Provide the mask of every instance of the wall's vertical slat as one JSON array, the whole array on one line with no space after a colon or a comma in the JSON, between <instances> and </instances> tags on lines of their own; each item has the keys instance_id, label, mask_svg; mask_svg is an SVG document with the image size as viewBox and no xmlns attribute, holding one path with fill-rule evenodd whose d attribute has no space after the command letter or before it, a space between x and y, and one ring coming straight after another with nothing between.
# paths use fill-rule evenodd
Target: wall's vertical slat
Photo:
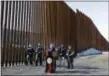
<instances>
[{"instance_id":1,"label":"wall's vertical slat","mask_svg":"<svg viewBox=\"0 0 109 76\"><path fill-rule=\"evenodd\" d=\"M41 8L42 10L41 5L42 2L40 1L39 5L40 3L39 7L40 5L39 13L41 14L39 16L40 20L39 18L40 22L39 24L40 30L40 34L39 32L40 36L40 43L42 44L43 43L42 32L42 15Z\"/></svg>"},{"instance_id":2,"label":"wall's vertical slat","mask_svg":"<svg viewBox=\"0 0 109 76\"><path fill-rule=\"evenodd\" d=\"M34 20L33 13L33 9L34 11L33 6L34 2L31 1L31 17L30 22L31 20L30 25L30 42L32 45L33 47L33 18Z\"/></svg>"},{"instance_id":3,"label":"wall's vertical slat","mask_svg":"<svg viewBox=\"0 0 109 76\"><path fill-rule=\"evenodd\" d=\"M42 45L44 41L43 36L43 11L42 2L40 2L40 15L41 13L40 18L41 22L40 20L40 24L41 34L40 32L41 36L41 45Z\"/></svg>"},{"instance_id":4,"label":"wall's vertical slat","mask_svg":"<svg viewBox=\"0 0 109 76\"><path fill-rule=\"evenodd\" d=\"M75 36L76 40L75 38L76 42L76 47L75 47L77 51L78 49L78 27L79 21L78 16L78 12L77 10L76 17L76 24L77 22L76 29L76 38Z\"/></svg>"},{"instance_id":5,"label":"wall's vertical slat","mask_svg":"<svg viewBox=\"0 0 109 76\"><path fill-rule=\"evenodd\" d=\"M41 13L42 15L41 15L41 35L42 35L42 43L41 44L42 46L44 46L44 38L46 38L44 37L44 12L46 11L44 10L44 5L43 2L41 2ZM43 58L43 60L46 59L44 58L44 54L45 52L43 53L42 58ZM45 51L45 50L44 50Z\"/></svg>"},{"instance_id":6,"label":"wall's vertical slat","mask_svg":"<svg viewBox=\"0 0 109 76\"><path fill-rule=\"evenodd\" d=\"M27 46L27 34L28 22L28 1L26 1L26 5L25 18L25 28L24 33L25 31L24 38L24 43L25 47L24 52L25 53ZM23 58L25 55L24 53ZM24 59L25 61L25 58Z\"/></svg>"},{"instance_id":7,"label":"wall's vertical slat","mask_svg":"<svg viewBox=\"0 0 109 76\"><path fill-rule=\"evenodd\" d=\"M25 7L24 1L22 1L21 7L21 11L20 15L21 13L20 24L20 62L23 63L23 57L22 54L23 56L22 50L23 52L23 23L24 19L23 21L24 15L24 5Z\"/></svg>"},{"instance_id":8,"label":"wall's vertical slat","mask_svg":"<svg viewBox=\"0 0 109 76\"><path fill-rule=\"evenodd\" d=\"M54 44L55 44L55 46L57 46L57 42L56 42L56 26L57 26L57 22L56 22L56 15L58 14L56 13L57 12L57 9L56 8L58 7L56 6L56 1L54 2L52 11L53 11L53 15L54 15L54 23L53 23L53 26L54 26ZM53 10L54 9L54 10Z\"/></svg>"},{"instance_id":9,"label":"wall's vertical slat","mask_svg":"<svg viewBox=\"0 0 109 76\"><path fill-rule=\"evenodd\" d=\"M63 13L64 11L62 18L63 16L62 21L63 22L67 22L62 24L63 29L62 29L64 36L63 35L63 40L64 42L63 43L67 49L67 44L69 40L68 41L69 35L69 31L68 33L69 29L68 31L70 25L68 25L68 19L69 9L66 8L66 5L63 4L64 7L62 7L63 9ZM65 16L65 14L66 14L66 15ZM64 20L64 18L65 18L65 19Z\"/></svg>"},{"instance_id":10,"label":"wall's vertical slat","mask_svg":"<svg viewBox=\"0 0 109 76\"><path fill-rule=\"evenodd\" d=\"M31 8L31 1L29 1L28 8L28 22L27 35L27 48L30 41L29 38L30 37L29 34L30 30L29 32L30 26L30 20Z\"/></svg>"},{"instance_id":11,"label":"wall's vertical slat","mask_svg":"<svg viewBox=\"0 0 109 76\"><path fill-rule=\"evenodd\" d=\"M46 38L46 44L49 44L50 40L51 40L50 36L49 27L49 22L47 21L51 20L49 18L49 12L48 14L49 11L48 2L46 2L46 9L47 7L46 11L45 15L46 13L46 27L45 25L47 34L45 35L47 35ZM48 47L49 45L46 46Z\"/></svg>"},{"instance_id":12,"label":"wall's vertical slat","mask_svg":"<svg viewBox=\"0 0 109 76\"><path fill-rule=\"evenodd\" d=\"M33 47L33 25L34 19L33 21L34 17L33 12L34 8L33 10L33 5L34 3L32 1L32 16L31 27L31 43Z\"/></svg>"},{"instance_id":13,"label":"wall's vertical slat","mask_svg":"<svg viewBox=\"0 0 109 76\"><path fill-rule=\"evenodd\" d=\"M38 40L40 39L39 32L39 14L40 16L39 9L41 7L38 7L39 3L40 2L36 2L36 7L35 5L36 9L35 7L36 11L36 16L35 14L36 20L35 19L36 25L36 31L37 29L36 33L36 37L37 43L41 41Z\"/></svg>"},{"instance_id":14,"label":"wall's vertical slat","mask_svg":"<svg viewBox=\"0 0 109 76\"><path fill-rule=\"evenodd\" d=\"M50 43L54 43L53 40L53 30L52 26L53 28L52 21L55 20L51 18L52 14L51 15L52 11L52 8L50 0L48 4L49 4L49 18L48 23L49 21L49 26L50 38Z\"/></svg>"},{"instance_id":15,"label":"wall's vertical slat","mask_svg":"<svg viewBox=\"0 0 109 76\"><path fill-rule=\"evenodd\" d=\"M33 8L33 43L34 49L36 47L35 44L35 31L34 27L38 25L35 24L35 11ZM34 4L33 7L34 8Z\"/></svg>"},{"instance_id":16,"label":"wall's vertical slat","mask_svg":"<svg viewBox=\"0 0 109 76\"><path fill-rule=\"evenodd\" d=\"M57 12L57 2L55 2L55 4L54 4L54 15L55 15L55 23L54 26L55 26L55 29L54 29L55 30L55 45L57 46L58 45L58 42L57 42L57 13L56 12ZM56 25L55 25L56 24Z\"/></svg>"},{"instance_id":17,"label":"wall's vertical slat","mask_svg":"<svg viewBox=\"0 0 109 76\"><path fill-rule=\"evenodd\" d=\"M25 57L26 43L25 41L26 29L26 25L27 21L26 23L27 16L26 18L27 14L27 1L24 1L25 5L24 16L24 22L23 27L24 25L23 30L23 51L22 49L23 56L22 54L23 59L22 57L23 61L25 60L24 56Z\"/></svg>"},{"instance_id":18,"label":"wall's vertical slat","mask_svg":"<svg viewBox=\"0 0 109 76\"><path fill-rule=\"evenodd\" d=\"M21 45L20 50L20 59L21 57L20 61L21 59L21 63L23 63L22 54L23 48L22 44L23 46L23 36L22 38L23 34L23 23L24 19L23 21L24 16L23 18L24 14L23 15L24 11L24 1L22 1L22 7L21 12L22 10L21 14L21 18L20 21L21 19L20 24L21 24L20 27L20 32L21 30L20 35L20 47Z\"/></svg>"},{"instance_id":19,"label":"wall's vertical slat","mask_svg":"<svg viewBox=\"0 0 109 76\"><path fill-rule=\"evenodd\" d=\"M51 22L52 20L50 14L51 16L51 2L49 0L48 4L49 12L48 16L49 18L48 22L49 24L48 25L49 29L48 30L50 34L48 35L50 35L50 39L49 43L53 43L52 35L52 31L53 31L51 27L52 27ZM53 18L53 20L54 20L54 19Z\"/></svg>"},{"instance_id":20,"label":"wall's vertical slat","mask_svg":"<svg viewBox=\"0 0 109 76\"><path fill-rule=\"evenodd\" d=\"M51 39L51 34L50 23L51 19L50 18L50 3L48 1L47 4L46 4L48 9L47 10L47 27L48 39L48 44L52 42Z\"/></svg>"},{"instance_id":21,"label":"wall's vertical slat","mask_svg":"<svg viewBox=\"0 0 109 76\"><path fill-rule=\"evenodd\" d=\"M51 5L52 3L51 8L51 12L53 15L51 18L52 31L52 36L53 42L55 45L56 47L55 36L56 38L55 31L56 28L55 27L56 25L55 18L55 14L56 10L55 9L56 5L55 7L56 2L52 2ZM55 20L52 20L53 19Z\"/></svg>"},{"instance_id":22,"label":"wall's vertical slat","mask_svg":"<svg viewBox=\"0 0 109 76\"><path fill-rule=\"evenodd\" d=\"M36 31L37 27L36 28L37 25L37 21L36 23L37 19L36 12L39 11L35 8L38 6L34 6L34 45L36 49L37 45L37 41L36 38L37 38L36 34L37 30ZM37 3L36 1L35 3ZM40 7L40 9L41 9L41 8Z\"/></svg>"},{"instance_id":23,"label":"wall's vertical slat","mask_svg":"<svg viewBox=\"0 0 109 76\"><path fill-rule=\"evenodd\" d=\"M7 61L6 56L7 58L7 54L6 47L7 49L6 42L7 31L6 26L7 28L7 20L6 22L7 18L7 11L8 5L8 1L5 1L4 4L5 7L4 14L3 26L4 30L3 33L4 31L3 35L4 33L3 38L4 39L3 42L4 43L3 46L4 58L4 62L7 67Z\"/></svg>"},{"instance_id":24,"label":"wall's vertical slat","mask_svg":"<svg viewBox=\"0 0 109 76\"><path fill-rule=\"evenodd\" d=\"M61 13L62 14L61 21L61 29L62 39L61 37L62 41L62 44L65 45L64 42L64 34L66 30L64 28L64 22L63 24L64 19L63 21L64 16L63 11L64 11L63 8L63 2L61 2L61 6L60 7L62 8ZM65 30L65 31L64 32L64 30Z\"/></svg>"},{"instance_id":25,"label":"wall's vertical slat","mask_svg":"<svg viewBox=\"0 0 109 76\"><path fill-rule=\"evenodd\" d=\"M42 20L42 24L41 22L42 26L42 41L43 39L42 44L43 48L44 47L43 60L45 59L44 56L45 56L44 52L45 54L45 44L44 46L45 42L44 39L45 41L44 32L44 11L45 13L44 6L44 2L42 0L41 5L41 11L42 15L41 16Z\"/></svg>"},{"instance_id":26,"label":"wall's vertical slat","mask_svg":"<svg viewBox=\"0 0 109 76\"><path fill-rule=\"evenodd\" d=\"M59 16L60 14L59 19L60 19L59 23L60 29L59 28L60 40L60 44L63 44L63 40L62 27L63 26L62 23L63 23L62 19L63 13L62 15L62 10L61 11L60 9L62 9L62 5L61 1L59 5L59 10L60 10L59 13L60 11ZM63 33L64 33L64 32L63 31Z\"/></svg>"},{"instance_id":27,"label":"wall's vertical slat","mask_svg":"<svg viewBox=\"0 0 109 76\"><path fill-rule=\"evenodd\" d=\"M14 29L13 27L14 32L14 36L12 37L14 37L12 47L13 45L14 51L14 56L13 54L14 60L14 61L16 64L17 66L17 48L16 44L17 40L17 34L16 36L17 32L17 18L18 6L18 1L16 1L16 7L14 13L15 11L14 18Z\"/></svg>"},{"instance_id":28,"label":"wall's vertical slat","mask_svg":"<svg viewBox=\"0 0 109 76\"><path fill-rule=\"evenodd\" d=\"M65 45L64 42L64 33L67 31L63 28L65 27L63 21L64 21L63 17L64 19L64 15L63 11L64 11L63 7L63 3L62 1L60 7L62 8L61 13L62 14L61 17L62 15L61 20L61 30L62 38L61 36L62 44ZM64 30L65 30L65 31L64 32Z\"/></svg>"},{"instance_id":29,"label":"wall's vertical slat","mask_svg":"<svg viewBox=\"0 0 109 76\"><path fill-rule=\"evenodd\" d=\"M40 37L40 41L41 45L43 40L42 39L42 19L41 14L42 16L41 8L42 10L41 5L41 1L39 1L39 9L40 7L39 11L40 15L39 13L39 33Z\"/></svg>"},{"instance_id":30,"label":"wall's vertical slat","mask_svg":"<svg viewBox=\"0 0 109 76\"><path fill-rule=\"evenodd\" d=\"M76 14L74 14L74 19L73 20L76 22L74 24L73 26L75 26L74 30L75 30L74 36L71 37L75 39L73 41L72 44L74 43L74 47L77 52L77 47L79 46L77 45L77 33L78 31L77 31L77 18L76 18ZM75 38L74 37L75 36ZM72 21L71 21L72 22ZM76 25L76 26L75 25Z\"/></svg>"},{"instance_id":31,"label":"wall's vertical slat","mask_svg":"<svg viewBox=\"0 0 109 76\"><path fill-rule=\"evenodd\" d=\"M49 32L48 36L51 38L48 40L48 44L53 43L52 36L52 30L51 25L52 27L51 22L51 15L50 17L51 13L50 2L48 2L48 34Z\"/></svg>"},{"instance_id":32,"label":"wall's vertical slat","mask_svg":"<svg viewBox=\"0 0 109 76\"><path fill-rule=\"evenodd\" d=\"M69 18L68 18L70 14L69 12L69 9L68 10L65 4L63 9L65 8L64 12L65 12L64 15L65 15L65 18L63 22L66 21L66 23L64 23L64 30L63 31L65 30L64 34L65 36L64 36L64 41L65 43L64 44L66 46L67 49L68 43L70 45L70 43L69 43L69 36L71 36L69 35L69 26L71 26L69 25ZM66 15L65 15L66 14Z\"/></svg>"},{"instance_id":33,"label":"wall's vertical slat","mask_svg":"<svg viewBox=\"0 0 109 76\"><path fill-rule=\"evenodd\" d=\"M54 43L56 47L56 28L57 24L56 20L56 16L55 12L57 12L56 7L56 2L54 2L52 11L53 11L54 19L53 27L54 25L53 29L54 27L53 33L54 31ZM53 2L52 1L52 3L53 3ZM54 9L55 10L53 10L53 9Z\"/></svg>"},{"instance_id":34,"label":"wall's vertical slat","mask_svg":"<svg viewBox=\"0 0 109 76\"><path fill-rule=\"evenodd\" d=\"M73 40L70 40L70 36L71 38L70 33L70 27L71 29L70 25L71 27L70 20L70 9L67 8L65 9L69 11L65 13L67 13L67 25L65 25L67 28L67 36L66 34L67 37L65 45L66 43L66 46L71 45L71 41ZM66 7L67 7L67 6L66 5ZM73 14L72 13L72 15L73 15ZM72 30L73 30L73 29L72 28Z\"/></svg>"},{"instance_id":35,"label":"wall's vertical slat","mask_svg":"<svg viewBox=\"0 0 109 76\"><path fill-rule=\"evenodd\" d=\"M41 28L42 24L41 26L41 19L42 21L41 16L41 2L39 0L39 11L38 9L39 15L39 25L38 23L39 31L39 35L40 39L39 37L39 41L42 45L42 39Z\"/></svg>"},{"instance_id":36,"label":"wall's vertical slat","mask_svg":"<svg viewBox=\"0 0 109 76\"><path fill-rule=\"evenodd\" d=\"M10 30L11 28L10 35L10 44L11 56L11 60L13 66L14 64L14 51L15 51L13 47L14 34L14 17L15 11L16 7L15 9L16 5L14 0L12 6L13 7L12 10L11 15L11 19L10 26L11 24Z\"/></svg>"},{"instance_id":37,"label":"wall's vertical slat","mask_svg":"<svg viewBox=\"0 0 109 76\"><path fill-rule=\"evenodd\" d=\"M34 7L36 15L35 13L35 20L36 26L35 24L36 33L35 31L36 35L35 37L36 37L35 41L36 39L36 43L37 45L40 41L38 40L40 39L39 32L39 18L40 20L39 15L41 15L39 12L39 8L41 7L38 7L39 3L40 2L36 2L36 6Z\"/></svg>"},{"instance_id":38,"label":"wall's vertical slat","mask_svg":"<svg viewBox=\"0 0 109 76\"><path fill-rule=\"evenodd\" d=\"M44 15L45 11L44 6L44 1L42 1L41 4L41 10L42 16L41 14L42 22L42 37L43 41L42 42L42 46L44 47L44 51L45 51L45 40L44 33L45 29L44 31L44 24L45 26L44 21ZM44 53L43 54L43 60L44 58Z\"/></svg>"},{"instance_id":39,"label":"wall's vertical slat","mask_svg":"<svg viewBox=\"0 0 109 76\"><path fill-rule=\"evenodd\" d=\"M11 1L9 1L9 2L8 6L9 4L7 11L8 9L7 22L7 40L6 38L7 42L7 51L8 55L7 53L7 59L10 67L11 64L10 59L11 61L10 56L11 52L10 47L10 42L9 44L10 40L9 42L10 38L9 40L10 36L9 38L10 34L10 30L11 32L10 28L11 24L10 26L10 21L11 15L10 17L11 13Z\"/></svg>"},{"instance_id":40,"label":"wall's vertical slat","mask_svg":"<svg viewBox=\"0 0 109 76\"><path fill-rule=\"evenodd\" d=\"M80 15L78 11L77 10L77 14L76 18L77 22L76 33L77 37L76 35L77 39L77 50L81 50L79 49L80 47L80 38L79 40L80 36L80 16L79 18Z\"/></svg>"},{"instance_id":41,"label":"wall's vertical slat","mask_svg":"<svg viewBox=\"0 0 109 76\"><path fill-rule=\"evenodd\" d=\"M60 43L60 39L59 36L60 38L59 29L60 29L59 22L59 2L57 2L57 14L56 12L57 16L56 21L57 19L56 23L57 21L57 31L56 29L57 35L57 39L56 37L57 41L59 47Z\"/></svg>"},{"instance_id":42,"label":"wall's vertical slat","mask_svg":"<svg viewBox=\"0 0 109 76\"><path fill-rule=\"evenodd\" d=\"M31 35L32 31L32 19L33 21L32 16L32 6L33 2L31 0L31 9L30 20L30 34L29 32L30 38L30 43L32 43L31 39L32 41L32 33Z\"/></svg>"},{"instance_id":43,"label":"wall's vertical slat","mask_svg":"<svg viewBox=\"0 0 109 76\"><path fill-rule=\"evenodd\" d=\"M54 41L53 41L55 45L56 47L56 31L55 31L57 23L56 25L56 16L55 18L56 13L55 15L56 9L55 10L56 5L55 7L56 2L52 2L53 6L52 4L52 12L54 16L54 18L53 16L54 20L52 24L53 24L53 28L54 36L53 35ZM53 11L53 9L54 9L54 10Z\"/></svg>"},{"instance_id":44,"label":"wall's vertical slat","mask_svg":"<svg viewBox=\"0 0 109 76\"><path fill-rule=\"evenodd\" d=\"M46 32L44 27L45 25L45 11L44 4L44 0L42 3L42 11L41 9L42 15L42 29L43 37L42 35L43 39L43 44L42 44L44 48L43 56L43 60L45 60L45 54L46 56L45 52L45 48L46 50L45 45L46 45L45 42L46 44L45 40L45 36Z\"/></svg>"},{"instance_id":45,"label":"wall's vertical slat","mask_svg":"<svg viewBox=\"0 0 109 76\"><path fill-rule=\"evenodd\" d=\"M32 45L32 20L33 22L32 14L32 10L33 2L31 0L31 10L30 21L30 42Z\"/></svg>"},{"instance_id":46,"label":"wall's vertical slat","mask_svg":"<svg viewBox=\"0 0 109 76\"><path fill-rule=\"evenodd\" d=\"M36 19L37 17L35 13L36 13L36 9L34 4L34 12L33 10L34 14L34 26L33 27L34 31L33 35L34 37L33 38L34 44L34 48L38 47L36 45L36 25L37 27ZM35 1L35 3L36 3L36 2ZM41 8L40 7L40 9L41 9Z\"/></svg>"},{"instance_id":47,"label":"wall's vertical slat","mask_svg":"<svg viewBox=\"0 0 109 76\"><path fill-rule=\"evenodd\" d=\"M16 50L17 50L16 53L17 51L17 56L16 61L17 59L17 64L19 64L20 63L19 58L20 51L18 50L20 50L19 47L20 49L19 44L19 32L20 20L20 11L21 13L20 8L21 4L19 0L18 2L18 6L17 19L17 23L16 27L17 25L16 30L17 28L16 33L16 47L17 45Z\"/></svg>"},{"instance_id":48,"label":"wall's vertical slat","mask_svg":"<svg viewBox=\"0 0 109 76\"><path fill-rule=\"evenodd\" d=\"M56 2L56 8L57 10L55 14L56 14L56 23L57 21L56 33L57 37L56 35L56 40L57 44L56 42L57 46L59 46L59 32L58 34L59 29L58 22L59 24L58 19L58 2Z\"/></svg>"},{"instance_id":49,"label":"wall's vertical slat","mask_svg":"<svg viewBox=\"0 0 109 76\"><path fill-rule=\"evenodd\" d=\"M35 21L36 22L36 28L35 28L37 31L36 31L36 42L37 42L37 44L40 43L40 32L39 32L40 30L39 24L40 24L40 19L39 16L42 15L39 13L39 9L40 7L38 7L39 6L39 2L36 2L36 6L34 7L36 11L35 12L37 13L35 15L36 20ZM36 7L36 8L35 7Z\"/></svg>"},{"instance_id":50,"label":"wall's vertical slat","mask_svg":"<svg viewBox=\"0 0 109 76\"><path fill-rule=\"evenodd\" d=\"M19 15L20 13L19 22L19 26L18 30L19 32L18 37L19 35L18 39L19 51L19 64L22 60L22 45L21 47L22 43L22 37L21 39L22 35L22 29L21 31L22 27L22 23L23 11L23 2L21 0L20 4L21 2L19 9L20 7L20 11Z\"/></svg>"},{"instance_id":51,"label":"wall's vertical slat","mask_svg":"<svg viewBox=\"0 0 109 76\"><path fill-rule=\"evenodd\" d=\"M23 11L22 21L22 25L21 29L22 27L21 31L22 35L21 33L21 43L22 41L21 46L22 47L21 54L22 54L21 57L21 61L23 64L24 59L23 55L24 57L23 52L24 54L23 50L24 52L24 31L25 27L24 29L25 24L24 20L25 22L25 9L26 3L27 2L23 1Z\"/></svg>"},{"instance_id":52,"label":"wall's vertical slat","mask_svg":"<svg viewBox=\"0 0 109 76\"><path fill-rule=\"evenodd\" d=\"M39 28L38 30L38 25L39 19L38 21L39 16L38 18L39 14L37 13L39 12L38 7L38 2L35 2L34 6L34 10L35 16L34 14L35 19L34 17L35 21L35 27L34 28L36 29L35 34L35 39L36 45L39 41L38 38L39 40L38 32Z\"/></svg>"},{"instance_id":53,"label":"wall's vertical slat","mask_svg":"<svg viewBox=\"0 0 109 76\"><path fill-rule=\"evenodd\" d=\"M7 54L6 59L6 63L9 64L9 42L8 41L9 37L8 39L9 34L9 30L10 32L9 27L9 21L10 23L9 19L10 21L9 17L10 19L9 15L10 17L9 13L10 9L9 11L10 3L8 0L7 14L6 22L7 20L6 25L7 25L6 28L6 52Z\"/></svg>"},{"instance_id":54,"label":"wall's vertical slat","mask_svg":"<svg viewBox=\"0 0 109 76\"><path fill-rule=\"evenodd\" d=\"M11 43L12 37L12 28L13 24L12 26L13 22L12 20L13 18L13 14L12 16L13 10L13 1L11 1L11 5L10 14L11 12L10 17L10 24L9 31L10 29L9 34L9 38L8 36L9 40L9 46L10 52L9 56L10 60L9 58L10 67L12 64L12 41Z\"/></svg>"},{"instance_id":55,"label":"wall's vertical slat","mask_svg":"<svg viewBox=\"0 0 109 76\"><path fill-rule=\"evenodd\" d=\"M34 10L34 5L35 7L34 3L36 2L32 3L32 21L33 21L31 26L32 28L32 34L31 32L32 36L32 45L34 49L34 31L35 23L34 25L35 19L34 15L35 17Z\"/></svg>"},{"instance_id":56,"label":"wall's vertical slat","mask_svg":"<svg viewBox=\"0 0 109 76\"><path fill-rule=\"evenodd\" d=\"M45 54L48 46L48 39L47 39L48 34L47 34L47 30L48 28L47 28L47 9L46 9L47 8L47 5L46 4L47 2L43 2L44 5L44 37L45 39L44 38ZM46 54L45 55L46 55Z\"/></svg>"},{"instance_id":57,"label":"wall's vertical slat","mask_svg":"<svg viewBox=\"0 0 109 76\"><path fill-rule=\"evenodd\" d=\"M37 8L36 10L37 6L36 7L37 3L36 5L37 2L34 2L33 5L33 15L34 13L33 22L34 20L33 27L33 46L35 50L36 46L36 31L37 21L36 23L37 19L35 18L37 18L36 14L38 14L36 12Z\"/></svg>"},{"instance_id":58,"label":"wall's vertical slat","mask_svg":"<svg viewBox=\"0 0 109 76\"><path fill-rule=\"evenodd\" d=\"M49 14L48 16L49 12L48 14L49 10L47 9L46 9L46 13L45 11L46 17L46 27L45 25L47 34L45 35L47 35L46 38L47 49L48 49L50 38L49 30L48 25L49 24L48 21L49 19L48 18ZM46 2L45 7L45 8L49 8L48 7L48 2Z\"/></svg>"},{"instance_id":59,"label":"wall's vertical slat","mask_svg":"<svg viewBox=\"0 0 109 76\"><path fill-rule=\"evenodd\" d=\"M54 19L52 15L53 15L52 10L53 9L52 4L53 6L52 2L49 2L49 30L50 34L51 42L54 43L54 35L53 37L54 33L53 31L54 29L53 27L54 25L53 26L54 22L53 24Z\"/></svg>"},{"instance_id":60,"label":"wall's vertical slat","mask_svg":"<svg viewBox=\"0 0 109 76\"><path fill-rule=\"evenodd\" d=\"M5 5L3 0L1 3L1 65L3 68L4 60L4 53L3 46L4 48L3 44L4 45L3 41L4 33L3 23L4 19L4 15Z\"/></svg>"},{"instance_id":61,"label":"wall's vertical slat","mask_svg":"<svg viewBox=\"0 0 109 76\"><path fill-rule=\"evenodd\" d=\"M31 5L32 7L32 2L30 0L30 4L29 17L29 27L28 36L29 40L28 38L28 44L31 43L31 39L30 41L31 37L30 39L31 35L29 34L31 34L30 30L31 32L31 24L32 16L31 18L32 13L31 12L32 8Z\"/></svg>"}]
</instances>

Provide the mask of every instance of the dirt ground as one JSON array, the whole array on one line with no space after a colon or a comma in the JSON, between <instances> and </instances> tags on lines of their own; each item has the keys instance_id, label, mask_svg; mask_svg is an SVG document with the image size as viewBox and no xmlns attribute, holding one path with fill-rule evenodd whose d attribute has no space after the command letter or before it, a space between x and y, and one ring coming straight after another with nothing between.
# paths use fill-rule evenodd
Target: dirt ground
<instances>
[{"instance_id":1,"label":"dirt ground","mask_svg":"<svg viewBox=\"0 0 109 76\"><path fill-rule=\"evenodd\" d=\"M45 68L45 64L42 66L37 66L37 67L33 65L34 66L28 65L30 66L21 65L5 68L4 66L1 70L3 71L1 71L2 75L109 75L109 65L108 67L109 61L109 53L104 53L101 55L97 55L89 56L79 57L75 58L74 63L74 69L67 69L67 64L66 62L63 66L59 66L59 61L57 61L57 64L56 73L51 73L53 74L49 73L46 73L44 72Z\"/></svg>"}]
</instances>

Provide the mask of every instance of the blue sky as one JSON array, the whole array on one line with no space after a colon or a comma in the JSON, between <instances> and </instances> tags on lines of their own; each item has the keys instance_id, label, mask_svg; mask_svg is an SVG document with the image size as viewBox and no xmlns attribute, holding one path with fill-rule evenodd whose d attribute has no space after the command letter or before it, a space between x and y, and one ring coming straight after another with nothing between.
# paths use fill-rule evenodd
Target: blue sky
<instances>
[{"instance_id":1,"label":"blue sky","mask_svg":"<svg viewBox=\"0 0 109 76\"><path fill-rule=\"evenodd\" d=\"M78 9L84 13L91 18L96 26L100 32L105 38L105 39L109 41L108 38L108 2L66 2L75 12L77 8Z\"/></svg>"}]
</instances>

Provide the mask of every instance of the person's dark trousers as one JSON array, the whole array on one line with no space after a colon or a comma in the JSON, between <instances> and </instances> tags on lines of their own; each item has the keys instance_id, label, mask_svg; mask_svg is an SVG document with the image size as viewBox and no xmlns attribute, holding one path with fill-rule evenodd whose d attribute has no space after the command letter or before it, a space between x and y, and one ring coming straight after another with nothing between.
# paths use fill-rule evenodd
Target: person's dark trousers
<instances>
[{"instance_id":1,"label":"person's dark trousers","mask_svg":"<svg viewBox=\"0 0 109 76\"><path fill-rule=\"evenodd\" d=\"M29 65L28 64L27 54L25 52L25 65Z\"/></svg>"},{"instance_id":2,"label":"person's dark trousers","mask_svg":"<svg viewBox=\"0 0 109 76\"><path fill-rule=\"evenodd\" d=\"M42 64L42 54L39 58L40 64L41 66Z\"/></svg>"},{"instance_id":3,"label":"person's dark trousers","mask_svg":"<svg viewBox=\"0 0 109 76\"><path fill-rule=\"evenodd\" d=\"M36 62L36 67L39 61L41 66L42 64L42 54L39 54L38 56L38 60Z\"/></svg>"},{"instance_id":4,"label":"person's dark trousers","mask_svg":"<svg viewBox=\"0 0 109 76\"><path fill-rule=\"evenodd\" d=\"M33 55L31 55L33 54L29 55L30 61L31 66L33 63Z\"/></svg>"},{"instance_id":5,"label":"person's dark trousers","mask_svg":"<svg viewBox=\"0 0 109 76\"><path fill-rule=\"evenodd\" d=\"M70 60L67 59L67 66L68 64L67 68L70 68Z\"/></svg>"},{"instance_id":6,"label":"person's dark trousers","mask_svg":"<svg viewBox=\"0 0 109 76\"><path fill-rule=\"evenodd\" d=\"M37 67L38 60L37 61L36 59L35 64Z\"/></svg>"},{"instance_id":7,"label":"person's dark trousers","mask_svg":"<svg viewBox=\"0 0 109 76\"><path fill-rule=\"evenodd\" d=\"M70 66L71 64L71 69L75 68L74 67L74 63L73 65L74 61L74 58L72 58L71 61Z\"/></svg>"},{"instance_id":8,"label":"person's dark trousers","mask_svg":"<svg viewBox=\"0 0 109 76\"><path fill-rule=\"evenodd\" d=\"M56 58L53 58L53 72L55 72L56 68Z\"/></svg>"},{"instance_id":9,"label":"person's dark trousers","mask_svg":"<svg viewBox=\"0 0 109 76\"><path fill-rule=\"evenodd\" d=\"M69 68L73 69L74 67L73 63L74 59L72 58L71 57L68 61L67 59L68 67Z\"/></svg>"}]
</instances>

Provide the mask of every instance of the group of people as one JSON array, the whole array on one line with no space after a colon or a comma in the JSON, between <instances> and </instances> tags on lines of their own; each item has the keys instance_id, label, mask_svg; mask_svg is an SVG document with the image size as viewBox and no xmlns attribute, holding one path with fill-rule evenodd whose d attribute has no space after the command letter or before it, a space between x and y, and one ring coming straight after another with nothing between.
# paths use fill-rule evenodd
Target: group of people
<instances>
[{"instance_id":1,"label":"group of people","mask_svg":"<svg viewBox=\"0 0 109 76\"><path fill-rule=\"evenodd\" d=\"M59 54L59 58L58 56L60 63L60 65L63 65L65 64L65 58L67 60L67 64L68 64L67 68L72 68L73 69L74 68L73 63L74 63L74 59L76 56L76 51L73 50L71 46L72 45L68 45L68 48L65 48L64 45L60 45L62 46L58 47L59 49L58 50ZM64 62L63 63L63 61L64 61ZM61 64L61 63L62 63L63 64Z\"/></svg>"},{"instance_id":2,"label":"group of people","mask_svg":"<svg viewBox=\"0 0 109 76\"><path fill-rule=\"evenodd\" d=\"M40 43L38 43L38 47L35 49L33 48L31 44L29 44L25 52L25 63L27 66L29 61L31 65L32 65L34 61L36 66L37 66L39 61L41 66L42 65L43 57L42 59L44 49L43 46L42 47Z\"/></svg>"},{"instance_id":3,"label":"group of people","mask_svg":"<svg viewBox=\"0 0 109 76\"><path fill-rule=\"evenodd\" d=\"M53 57L53 61L54 65L53 63L55 70L56 68L56 61L58 58L61 63L61 61L66 59L67 60L68 68L73 68L74 67L73 64L74 59L76 56L76 50L75 52L69 44L68 48L65 48L63 44L62 43L59 47L55 47L54 44L51 43L49 46L49 49L46 51L48 51L46 57L48 55L52 57ZM29 59L31 65L32 63L33 65L33 61L34 61L36 66L37 66L39 61L40 65L44 64L43 63L43 56L45 52L44 51L44 47L40 45L42 44L38 43L38 47L34 50L31 44L30 43L25 53L25 55L26 59L24 60L26 60L25 63L27 66L28 64L27 60L28 61ZM57 52L53 54L52 55L53 52Z\"/></svg>"}]
</instances>

